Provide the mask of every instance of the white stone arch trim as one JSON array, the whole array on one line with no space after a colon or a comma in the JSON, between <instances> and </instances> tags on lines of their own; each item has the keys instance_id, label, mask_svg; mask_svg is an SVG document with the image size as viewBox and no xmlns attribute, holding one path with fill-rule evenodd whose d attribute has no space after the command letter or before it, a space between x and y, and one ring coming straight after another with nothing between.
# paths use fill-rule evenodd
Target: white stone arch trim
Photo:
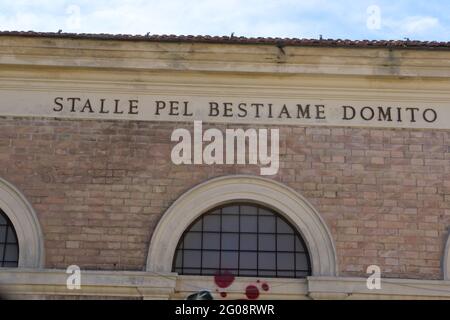
<instances>
[{"instance_id":1,"label":"white stone arch trim","mask_svg":"<svg viewBox=\"0 0 450 320\"><path fill-rule=\"evenodd\" d=\"M236 176L228 176L211 179L194 187L179 197L167 210L159 222L153 234L150 244L147 259L146 270L150 272L172 272L173 259L177 244L183 233L191 224L198 217L217 206L228 203L241 201L257 203L271 208L286 218L299 231L308 247L311 261L312 276L338 276L336 251L331 234L325 223L316 210L300 195L288 186L272 180L255 176L238 175Z\"/></svg>"},{"instance_id":2,"label":"white stone arch trim","mask_svg":"<svg viewBox=\"0 0 450 320\"><path fill-rule=\"evenodd\" d=\"M446 244L444 251L443 260L443 270L444 280L449 281L450 281L450 226L448 229L448 236Z\"/></svg>"},{"instance_id":3,"label":"white stone arch trim","mask_svg":"<svg viewBox=\"0 0 450 320\"><path fill-rule=\"evenodd\" d=\"M41 228L36 214L33 208L22 193L15 187L4 179L0 178L0 207L10 220L14 227L17 235L19 246L19 255L18 268L44 268L44 243Z\"/></svg>"}]
</instances>

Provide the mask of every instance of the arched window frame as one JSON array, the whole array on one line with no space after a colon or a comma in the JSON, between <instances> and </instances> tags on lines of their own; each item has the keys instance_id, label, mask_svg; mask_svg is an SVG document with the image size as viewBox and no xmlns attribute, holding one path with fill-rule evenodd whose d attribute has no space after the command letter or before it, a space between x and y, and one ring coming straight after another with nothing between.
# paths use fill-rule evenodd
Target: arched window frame
<instances>
[{"instance_id":1,"label":"arched window frame","mask_svg":"<svg viewBox=\"0 0 450 320\"><path fill-rule=\"evenodd\" d=\"M0 267L11 267L13 266L5 266L5 264L16 264L14 267L17 267L18 261L19 251L19 247L18 243L17 236L15 229L7 215L0 209L0 226L6 228L4 229L5 233L0 235ZM11 251L11 246L15 247L16 257L12 261L10 256L9 258L7 253L11 254L10 249Z\"/></svg>"},{"instance_id":2,"label":"arched window frame","mask_svg":"<svg viewBox=\"0 0 450 320\"><path fill-rule=\"evenodd\" d=\"M159 222L153 234L149 248L147 259L146 270L150 272L171 273L173 259L179 239L187 228L200 216L217 206L238 201L243 201L263 205L279 213L294 226L301 235L307 246L310 253L312 276L338 276L335 246L331 234L324 221L313 207L300 195L289 187L273 180L254 176L239 175L237 176L227 176L213 179L196 186L179 197L168 209Z\"/></svg>"},{"instance_id":3,"label":"arched window frame","mask_svg":"<svg viewBox=\"0 0 450 320\"><path fill-rule=\"evenodd\" d=\"M38 218L33 208L22 193L15 187L4 179L0 178L0 207L9 219L13 226L17 235L19 247L19 255L18 268L44 268L44 245L42 233Z\"/></svg>"},{"instance_id":4,"label":"arched window frame","mask_svg":"<svg viewBox=\"0 0 450 320\"><path fill-rule=\"evenodd\" d=\"M449 281L450 281L450 226L448 229L448 236L446 244L444 249L443 262L442 266L443 272L443 276L444 280Z\"/></svg>"},{"instance_id":5,"label":"arched window frame","mask_svg":"<svg viewBox=\"0 0 450 320\"><path fill-rule=\"evenodd\" d=\"M306 272L310 275L311 269L311 263L308 248L298 230L287 221L284 216L273 210L267 207L260 204L250 203L249 202L237 201L238 202L229 203L218 206L201 215L191 223L180 238L177 247L177 251L181 242L188 233L191 232L191 228L201 219L209 214L213 211L222 210L223 208L239 206L250 206L256 209L260 210L260 209L269 211L272 215L268 216L276 219L280 219L286 223L291 228L293 232L292 236L294 237L293 240L295 243L295 237L298 237L299 242L304 250L303 254L304 254L306 258L307 270L303 271ZM294 272L295 274L295 261L292 270L280 270L276 265L274 270L275 274L279 273L283 273L283 271ZM172 270L176 269L176 256L174 256L172 267ZM203 252L203 250L208 251L208 249L199 248L197 249L186 249L189 250L193 250ZM284 251L280 251L276 248L270 253L285 253ZM281 278L284 276L271 275L266 277L275 278ZM260 233L257 231L253 233L260 236L268 233ZM244 276L260 277L257 273L253 275L246 275ZM238 250L232 250L237 252L248 251L244 249L240 249ZM272 234L276 237L279 231L275 230ZM220 213L221 218L227 216L227 214ZM303 278L306 276L294 276L292 277L296 278ZM201 233L211 233L211 231L203 231L202 229ZM292 252L285 252L294 254L299 252L295 252L295 248ZM242 271L240 267L236 267L239 269L238 273ZM259 214L259 218L263 217L267 217L267 215L260 216ZM261 250L261 253L268 252L265 250ZM223 268L222 271L228 270L227 268ZM222 230L218 231L218 234L222 233ZM199 269L203 269L202 265ZM257 271L258 267L254 270ZM250 270L243 270L246 271L252 271ZM245 213L243 216L246 217Z\"/></svg>"}]
</instances>

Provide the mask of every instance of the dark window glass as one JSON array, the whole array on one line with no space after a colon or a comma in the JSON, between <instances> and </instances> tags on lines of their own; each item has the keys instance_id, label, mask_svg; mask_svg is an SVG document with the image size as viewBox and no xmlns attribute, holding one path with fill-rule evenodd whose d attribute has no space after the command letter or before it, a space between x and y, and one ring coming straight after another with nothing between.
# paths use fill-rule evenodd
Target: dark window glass
<instances>
[{"instance_id":1,"label":"dark window glass","mask_svg":"<svg viewBox=\"0 0 450 320\"><path fill-rule=\"evenodd\" d=\"M260 215L265 215L272 216L274 215L273 212L267 209L263 208L259 208L258 213Z\"/></svg>"},{"instance_id":2,"label":"dark window glass","mask_svg":"<svg viewBox=\"0 0 450 320\"><path fill-rule=\"evenodd\" d=\"M202 267L205 268L209 268L218 269L220 265L220 252L216 251L203 251L202 263Z\"/></svg>"},{"instance_id":3,"label":"dark window glass","mask_svg":"<svg viewBox=\"0 0 450 320\"><path fill-rule=\"evenodd\" d=\"M259 264L259 268L265 270L275 270L276 268L276 253L272 252L259 252L258 255Z\"/></svg>"},{"instance_id":4,"label":"dark window glass","mask_svg":"<svg viewBox=\"0 0 450 320\"><path fill-rule=\"evenodd\" d=\"M221 227L222 232L239 232L239 216L237 215L232 215L228 216L224 215L223 217L222 215L222 229Z\"/></svg>"},{"instance_id":5,"label":"dark window glass","mask_svg":"<svg viewBox=\"0 0 450 320\"><path fill-rule=\"evenodd\" d=\"M0 225L0 242L5 242L5 240L6 232L8 227L5 223L5 225Z\"/></svg>"},{"instance_id":6,"label":"dark window glass","mask_svg":"<svg viewBox=\"0 0 450 320\"><path fill-rule=\"evenodd\" d=\"M177 252L176 261L176 266L174 267L178 268L181 268L182 264L182 252L181 250Z\"/></svg>"},{"instance_id":7,"label":"dark window glass","mask_svg":"<svg viewBox=\"0 0 450 320\"><path fill-rule=\"evenodd\" d=\"M184 274L191 275L196 275L200 273L201 271L201 269L189 268L184 268L182 269L184 273Z\"/></svg>"},{"instance_id":8,"label":"dark window glass","mask_svg":"<svg viewBox=\"0 0 450 320\"><path fill-rule=\"evenodd\" d=\"M257 231L258 226L257 221L257 216L246 216L244 215L240 217L240 231L243 232L247 232L256 233Z\"/></svg>"},{"instance_id":9,"label":"dark window glass","mask_svg":"<svg viewBox=\"0 0 450 320\"><path fill-rule=\"evenodd\" d=\"M200 221L202 220L198 221L191 227L191 231L202 231L202 221Z\"/></svg>"},{"instance_id":10,"label":"dark window glass","mask_svg":"<svg viewBox=\"0 0 450 320\"><path fill-rule=\"evenodd\" d=\"M221 210L213 210L212 212L211 210L209 214L212 215L220 215L221 214Z\"/></svg>"},{"instance_id":11,"label":"dark window glass","mask_svg":"<svg viewBox=\"0 0 450 320\"><path fill-rule=\"evenodd\" d=\"M277 277L277 273L274 271L261 270L260 272L259 270L259 276L268 277Z\"/></svg>"},{"instance_id":12,"label":"dark window glass","mask_svg":"<svg viewBox=\"0 0 450 320\"><path fill-rule=\"evenodd\" d=\"M277 253L277 269L280 270L292 270L291 267L291 266L295 264L294 258L295 259L294 255L293 255L289 253Z\"/></svg>"},{"instance_id":13,"label":"dark window glass","mask_svg":"<svg viewBox=\"0 0 450 320\"><path fill-rule=\"evenodd\" d=\"M241 234L240 237L240 250L253 251L257 251L258 249L258 235L256 234Z\"/></svg>"},{"instance_id":14,"label":"dark window glass","mask_svg":"<svg viewBox=\"0 0 450 320\"><path fill-rule=\"evenodd\" d=\"M259 250L262 251L271 251L271 252L275 251L276 246L275 248L276 243L275 238L276 240L276 235L274 234L260 234L259 237Z\"/></svg>"},{"instance_id":15,"label":"dark window glass","mask_svg":"<svg viewBox=\"0 0 450 320\"><path fill-rule=\"evenodd\" d=\"M239 234L234 233L228 234L229 233L226 233L222 234L222 250L235 250L235 251L239 250Z\"/></svg>"},{"instance_id":16,"label":"dark window glass","mask_svg":"<svg viewBox=\"0 0 450 320\"><path fill-rule=\"evenodd\" d=\"M295 247L297 252L306 252L306 248L304 247L304 243L302 242L300 238L296 238L295 243Z\"/></svg>"},{"instance_id":17,"label":"dark window glass","mask_svg":"<svg viewBox=\"0 0 450 320\"><path fill-rule=\"evenodd\" d=\"M249 206L243 205L241 206L240 207L240 214L243 215L257 215L258 213L258 208L255 206Z\"/></svg>"},{"instance_id":18,"label":"dark window glass","mask_svg":"<svg viewBox=\"0 0 450 320\"><path fill-rule=\"evenodd\" d=\"M277 237L277 251L282 251L293 252L295 247L295 237L292 233L292 235L287 234L278 234Z\"/></svg>"},{"instance_id":19,"label":"dark window glass","mask_svg":"<svg viewBox=\"0 0 450 320\"><path fill-rule=\"evenodd\" d=\"M206 232L204 233L203 234L203 249L214 250L220 250L220 233L216 233Z\"/></svg>"},{"instance_id":20,"label":"dark window glass","mask_svg":"<svg viewBox=\"0 0 450 320\"><path fill-rule=\"evenodd\" d=\"M308 271L309 269L309 261L310 260L306 259L305 254L301 253L297 253L296 256L296 270L299 271Z\"/></svg>"},{"instance_id":21,"label":"dark window glass","mask_svg":"<svg viewBox=\"0 0 450 320\"><path fill-rule=\"evenodd\" d=\"M4 212L0 209L0 267L18 267L19 251L18 242L16 233L12 224Z\"/></svg>"},{"instance_id":22,"label":"dark window glass","mask_svg":"<svg viewBox=\"0 0 450 320\"><path fill-rule=\"evenodd\" d=\"M202 269L202 274L205 275L214 275L216 271L215 270L217 269Z\"/></svg>"},{"instance_id":23,"label":"dark window glass","mask_svg":"<svg viewBox=\"0 0 450 320\"><path fill-rule=\"evenodd\" d=\"M228 214L239 215L239 206L226 206L221 209L221 213L224 214Z\"/></svg>"},{"instance_id":24,"label":"dark window glass","mask_svg":"<svg viewBox=\"0 0 450 320\"><path fill-rule=\"evenodd\" d=\"M190 268L199 268L201 264L201 251L197 250L184 250L183 261L183 267Z\"/></svg>"},{"instance_id":25,"label":"dark window glass","mask_svg":"<svg viewBox=\"0 0 450 320\"><path fill-rule=\"evenodd\" d=\"M7 243L12 243L16 244L17 242L17 238L14 230L11 225L8 229Z\"/></svg>"},{"instance_id":26,"label":"dark window glass","mask_svg":"<svg viewBox=\"0 0 450 320\"><path fill-rule=\"evenodd\" d=\"M200 233L196 233L192 232L192 233L186 235L185 239L184 240L184 248L187 249L196 249L201 246L201 238L202 234Z\"/></svg>"},{"instance_id":27,"label":"dark window glass","mask_svg":"<svg viewBox=\"0 0 450 320\"><path fill-rule=\"evenodd\" d=\"M229 252L225 251L221 253L221 267L225 269L226 270L233 269L238 267L238 252Z\"/></svg>"},{"instance_id":28,"label":"dark window glass","mask_svg":"<svg viewBox=\"0 0 450 320\"><path fill-rule=\"evenodd\" d=\"M212 275L224 272L230 272L237 276L303 278L309 276L311 272L309 255L303 240L300 235L291 225L288 221L270 209L251 204L234 204L216 208L198 218L185 232L179 242L173 264L173 270L179 274L200 275Z\"/></svg>"},{"instance_id":29,"label":"dark window glass","mask_svg":"<svg viewBox=\"0 0 450 320\"><path fill-rule=\"evenodd\" d=\"M282 219L281 218L277 218L277 232L280 233L289 233L293 234L294 233L292 227L286 222Z\"/></svg>"},{"instance_id":30,"label":"dark window glass","mask_svg":"<svg viewBox=\"0 0 450 320\"><path fill-rule=\"evenodd\" d=\"M240 269L246 269L253 270L257 269L258 262L257 261L257 253L255 252L240 252L240 263L239 265Z\"/></svg>"},{"instance_id":31,"label":"dark window glass","mask_svg":"<svg viewBox=\"0 0 450 320\"><path fill-rule=\"evenodd\" d=\"M207 215L209 216L205 216L203 220L203 231L219 232L220 230L220 216L216 215Z\"/></svg>"},{"instance_id":32,"label":"dark window glass","mask_svg":"<svg viewBox=\"0 0 450 320\"><path fill-rule=\"evenodd\" d=\"M18 254L17 245L15 244L7 244L5 250L4 256L5 262L13 262L18 261Z\"/></svg>"},{"instance_id":33,"label":"dark window glass","mask_svg":"<svg viewBox=\"0 0 450 320\"><path fill-rule=\"evenodd\" d=\"M260 216L258 220L259 220L258 226L259 228L259 232L262 233L276 233L276 228L275 224L276 218L273 216Z\"/></svg>"},{"instance_id":34,"label":"dark window glass","mask_svg":"<svg viewBox=\"0 0 450 320\"><path fill-rule=\"evenodd\" d=\"M279 277L283 277L290 278L295 277L295 272L291 271L278 271L277 273Z\"/></svg>"}]
</instances>

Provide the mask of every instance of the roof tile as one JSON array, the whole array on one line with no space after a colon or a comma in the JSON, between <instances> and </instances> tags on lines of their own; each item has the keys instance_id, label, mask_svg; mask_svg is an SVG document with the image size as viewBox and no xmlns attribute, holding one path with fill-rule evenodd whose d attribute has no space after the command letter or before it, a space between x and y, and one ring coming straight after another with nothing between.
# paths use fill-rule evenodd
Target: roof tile
<instances>
[{"instance_id":1,"label":"roof tile","mask_svg":"<svg viewBox=\"0 0 450 320\"><path fill-rule=\"evenodd\" d=\"M350 47L365 48L369 47L380 48L401 48L424 49L439 49L450 50L450 42L427 41L405 40L359 40L337 39L274 38L270 37L265 37L250 38L239 36L181 35L149 35L111 34L100 33L98 34L76 33L59 33L45 32L23 31L0 31L0 36L42 37L51 38L80 39L110 40L133 41L168 42L214 43L235 44L260 44L282 46L298 46L331 47Z\"/></svg>"}]
</instances>

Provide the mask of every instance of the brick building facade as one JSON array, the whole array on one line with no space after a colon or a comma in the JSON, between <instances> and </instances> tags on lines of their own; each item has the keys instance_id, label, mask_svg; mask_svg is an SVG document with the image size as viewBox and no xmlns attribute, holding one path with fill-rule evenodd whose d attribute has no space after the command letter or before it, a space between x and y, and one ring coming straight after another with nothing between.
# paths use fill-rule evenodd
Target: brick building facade
<instances>
[{"instance_id":1,"label":"brick building facade","mask_svg":"<svg viewBox=\"0 0 450 320\"><path fill-rule=\"evenodd\" d=\"M0 270L3 291L13 297L47 297L182 298L203 288L220 300L219 289L212 276L178 274L152 257L159 257L165 249L173 256L174 245L183 234L170 235L175 229L162 217L172 215L185 231L196 218L205 213L200 203L216 200L206 194L217 188L218 194L227 194L227 185L248 185L235 200L262 204L285 216L304 239L311 256L312 266L310 278L261 277L273 290L260 290L262 298L450 298L448 230L450 223L450 129L449 105L450 55L447 44L379 42L372 43L290 40L267 40L166 37L150 38L41 34L2 33L0 39L0 113L0 176L1 180L0 207L16 229L19 249L18 267ZM418 109L414 121L406 121L407 113L403 113L403 121L357 120L347 125L333 120L282 124L283 116L273 122L256 119L202 119L205 128L279 129L279 169L275 175L260 176L260 165L220 164L176 165L171 160L171 133L178 128L193 129L193 122L183 117L147 119L129 112L103 115L93 112L95 100L118 100L117 95L141 102L143 95L157 96L161 100L227 99L254 102L259 99L277 102L286 99L332 105L386 106ZM82 107L85 99L92 99L92 108L79 112L55 113L57 97L79 97ZM273 190L274 197L296 198L296 205L305 209L305 217L298 213L303 226L269 198L271 193L258 189ZM243 298L247 284L257 282L255 277L238 277L227 289L229 298ZM81 269L81 290L66 289L66 267L77 264ZM367 268L372 265L381 267L382 287L378 290L366 289ZM188 198L194 209L177 217L176 205ZM429 109L435 110L437 119L423 118L417 116ZM28 215L10 204L18 202L27 207ZM2 195L14 193L16 201L1 200ZM216 201L217 206L233 201L231 197ZM321 230L307 227L309 219ZM209 190L202 196L198 188Z\"/></svg>"}]
</instances>

